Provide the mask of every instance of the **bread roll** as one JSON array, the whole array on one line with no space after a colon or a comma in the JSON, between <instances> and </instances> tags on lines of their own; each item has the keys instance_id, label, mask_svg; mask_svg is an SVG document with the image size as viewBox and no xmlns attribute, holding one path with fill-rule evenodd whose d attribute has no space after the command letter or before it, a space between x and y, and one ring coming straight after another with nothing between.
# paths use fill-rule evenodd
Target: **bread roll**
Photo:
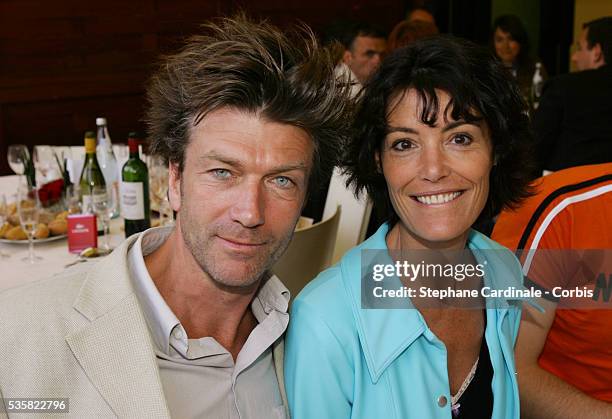
<instances>
[{"instance_id":1,"label":"bread roll","mask_svg":"<svg viewBox=\"0 0 612 419\"><path fill-rule=\"evenodd\" d=\"M3 223L5 224L0 227L0 238L5 238L6 233L12 228L11 224L7 223Z\"/></svg>"},{"instance_id":2,"label":"bread roll","mask_svg":"<svg viewBox=\"0 0 612 419\"><path fill-rule=\"evenodd\" d=\"M57 219L53 221L48 225L50 232L50 234L53 236L64 234L66 234L67 230L67 221L65 220Z\"/></svg>"},{"instance_id":3,"label":"bread roll","mask_svg":"<svg viewBox=\"0 0 612 419\"><path fill-rule=\"evenodd\" d=\"M28 238L26 233L25 232L21 227L22 226L14 226L16 227L12 227L5 235L5 238L9 240L25 240Z\"/></svg>"},{"instance_id":4,"label":"bread roll","mask_svg":"<svg viewBox=\"0 0 612 419\"><path fill-rule=\"evenodd\" d=\"M43 239L49 237L50 232L49 229L46 224L42 223L39 223L36 230L34 234L34 238L39 239Z\"/></svg>"}]
</instances>

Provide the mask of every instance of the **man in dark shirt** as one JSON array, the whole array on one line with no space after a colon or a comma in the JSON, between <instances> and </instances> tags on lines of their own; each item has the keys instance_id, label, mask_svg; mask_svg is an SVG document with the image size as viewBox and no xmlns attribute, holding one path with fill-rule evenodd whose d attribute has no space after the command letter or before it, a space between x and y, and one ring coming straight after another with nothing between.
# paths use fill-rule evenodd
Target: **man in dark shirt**
<instances>
[{"instance_id":1,"label":"man in dark shirt","mask_svg":"<svg viewBox=\"0 0 612 419\"><path fill-rule=\"evenodd\" d=\"M539 107L534 117L533 125L538 141L538 154L543 169L554 171L575 166L608 162L612 161L612 67L609 63L612 59L612 17L603 17L584 24L572 60L579 71L575 73L566 74L550 80L545 86Z\"/></svg>"}]
</instances>

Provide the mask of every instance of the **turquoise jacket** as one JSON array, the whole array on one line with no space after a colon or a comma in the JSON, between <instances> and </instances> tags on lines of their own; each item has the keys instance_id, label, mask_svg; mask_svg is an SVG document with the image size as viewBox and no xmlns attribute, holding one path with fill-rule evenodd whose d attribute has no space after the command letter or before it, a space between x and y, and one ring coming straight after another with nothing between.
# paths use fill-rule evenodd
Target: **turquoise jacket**
<instances>
[{"instance_id":1,"label":"turquoise jacket","mask_svg":"<svg viewBox=\"0 0 612 419\"><path fill-rule=\"evenodd\" d=\"M361 249L387 249L385 239L389 227L384 224L372 237L346 254L338 264L323 272L302 291L293 303L285 350L285 380L292 419L324 419L364 418L407 419L451 418L451 399L447 370L446 347L428 327L419 311L414 309L361 309ZM519 419L519 399L513 350L520 319L520 312L515 301L507 300L506 308L487 308L485 337L494 371L492 386L494 398L492 418ZM511 252L479 233L471 231L468 238L468 247L473 251L485 249L498 249L479 258L486 258L485 284L501 287L510 283L523 290L520 266Z\"/></svg>"}]
</instances>

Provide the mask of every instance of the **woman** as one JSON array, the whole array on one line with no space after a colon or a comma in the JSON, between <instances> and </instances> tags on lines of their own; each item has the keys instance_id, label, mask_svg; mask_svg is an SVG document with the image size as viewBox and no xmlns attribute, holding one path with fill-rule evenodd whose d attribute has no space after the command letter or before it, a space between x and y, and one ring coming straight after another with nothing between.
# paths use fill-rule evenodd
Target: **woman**
<instances>
[{"instance_id":1,"label":"woman","mask_svg":"<svg viewBox=\"0 0 612 419\"><path fill-rule=\"evenodd\" d=\"M464 310L457 307L444 308L421 296L406 299L411 309L363 309L369 304L367 295L371 262L386 264L397 262L396 251L465 250L487 268L484 281L463 281L463 285L479 291L483 283L495 287L505 282L521 289L521 269L511 253L470 228L477 218L498 212L502 207L512 206L528 194L527 177L529 133L523 100L508 74L490 52L467 41L439 37L421 40L388 56L365 88L356 119L356 133L348 152L348 174L357 192L366 189L372 199L383 207L387 221L371 238L347 253L338 264L322 273L303 290L294 302L286 343L285 376L292 418L478 418L519 418L519 403L512 350L520 316L519 309L509 309L506 300L502 308ZM494 249L490 254L479 250Z\"/></svg>"},{"instance_id":2,"label":"woman","mask_svg":"<svg viewBox=\"0 0 612 419\"><path fill-rule=\"evenodd\" d=\"M517 80L523 96L526 100L531 99L531 92L533 77L536 70L536 62L530 57L530 45L528 35L524 26L520 18L514 15L502 15L495 19L492 29L491 36L491 42L496 55L511 72ZM546 71L540 62L540 70L542 78L546 79Z\"/></svg>"}]
</instances>

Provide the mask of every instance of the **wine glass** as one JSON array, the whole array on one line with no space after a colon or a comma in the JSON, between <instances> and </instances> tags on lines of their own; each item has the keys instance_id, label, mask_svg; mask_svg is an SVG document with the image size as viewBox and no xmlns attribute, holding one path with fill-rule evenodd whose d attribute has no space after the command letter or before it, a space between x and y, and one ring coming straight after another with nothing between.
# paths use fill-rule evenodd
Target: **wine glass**
<instances>
[{"instance_id":1,"label":"wine glass","mask_svg":"<svg viewBox=\"0 0 612 419\"><path fill-rule=\"evenodd\" d=\"M25 162L30 159L30 155L28 149L25 145L21 144L16 144L14 145L9 145L8 150L7 157L8 163L15 174L19 175L23 175L25 172Z\"/></svg>"},{"instance_id":2,"label":"wine glass","mask_svg":"<svg viewBox=\"0 0 612 419\"><path fill-rule=\"evenodd\" d=\"M61 177L57 161L52 147L48 145L35 145L33 152L33 161L37 177L37 184L42 185L58 178Z\"/></svg>"},{"instance_id":3,"label":"wine glass","mask_svg":"<svg viewBox=\"0 0 612 419\"><path fill-rule=\"evenodd\" d=\"M92 189L92 201L93 209L102 224L104 232L104 250L110 250L109 238L110 232L110 220L114 207L114 198L113 193L104 186L94 186Z\"/></svg>"},{"instance_id":4,"label":"wine glass","mask_svg":"<svg viewBox=\"0 0 612 419\"><path fill-rule=\"evenodd\" d=\"M21 183L18 192L17 209L20 222L22 228L28 236L29 244L29 255L21 260L33 264L43 259L42 258L34 254L34 247L33 243L34 239L34 235L37 229L39 221L39 217L41 208L37 187Z\"/></svg>"},{"instance_id":5,"label":"wine glass","mask_svg":"<svg viewBox=\"0 0 612 419\"><path fill-rule=\"evenodd\" d=\"M168 167L163 158L156 156L150 156L149 161L150 190L153 197L158 205L158 209L160 216L160 225L163 226L171 222L170 207L168 197Z\"/></svg>"},{"instance_id":6,"label":"wine glass","mask_svg":"<svg viewBox=\"0 0 612 419\"><path fill-rule=\"evenodd\" d=\"M5 224L8 218L8 207L6 202L6 198L4 194L0 194L0 228ZM5 258L10 256L1 250L0 251L0 258Z\"/></svg>"},{"instance_id":7,"label":"wine glass","mask_svg":"<svg viewBox=\"0 0 612 419\"><path fill-rule=\"evenodd\" d=\"M64 194L64 207L68 212L70 214L77 214L82 212L80 193L79 185L75 184L70 184L65 187Z\"/></svg>"}]
</instances>

